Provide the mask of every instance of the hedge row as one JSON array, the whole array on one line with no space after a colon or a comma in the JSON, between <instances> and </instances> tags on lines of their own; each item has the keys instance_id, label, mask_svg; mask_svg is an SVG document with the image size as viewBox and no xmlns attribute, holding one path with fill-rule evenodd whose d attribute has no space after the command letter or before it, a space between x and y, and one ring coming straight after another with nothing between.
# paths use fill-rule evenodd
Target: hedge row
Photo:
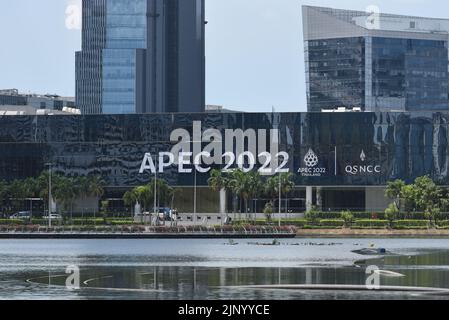
<instances>
[{"instance_id":1,"label":"hedge row","mask_svg":"<svg viewBox=\"0 0 449 320\"><path fill-rule=\"evenodd\" d=\"M398 221L393 221L392 227L395 229L428 229L430 228L430 224L429 220L396 220Z\"/></svg>"},{"instance_id":2,"label":"hedge row","mask_svg":"<svg viewBox=\"0 0 449 320\"><path fill-rule=\"evenodd\" d=\"M320 219L319 225L325 227L332 227L341 228L345 226L345 221L341 219L322 219L321 221Z\"/></svg>"},{"instance_id":3,"label":"hedge row","mask_svg":"<svg viewBox=\"0 0 449 320\"><path fill-rule=\"evenodd\" d=\"M368 219L364 219L362 220L356 220L353 224L353 228L359 228L363 229L367 228L376 229L383 229L388 227L389 225L389 221L387 220L378 220Z\"/></svg>"}]
</instances>

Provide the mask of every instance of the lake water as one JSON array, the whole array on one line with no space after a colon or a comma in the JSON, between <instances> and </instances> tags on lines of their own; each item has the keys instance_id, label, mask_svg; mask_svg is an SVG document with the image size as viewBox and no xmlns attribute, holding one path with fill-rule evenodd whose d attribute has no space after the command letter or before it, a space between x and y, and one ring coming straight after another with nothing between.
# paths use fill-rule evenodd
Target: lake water
<instances>
[{"instance_id":1,"label":"lake water","mask_svg":"<svg viewBox=\"0 0 449 320\"><path fill-rule=\"evenodd\" d=\"M290 239L281 241L281 246L269 246L271 240L236 240L237 245L229 245L228 240L0 240L0 299L227 299L447 299L449 296L411 292L343 291L259 288L253 285L287 285L310 284L343 285L364 285L367 277L365 270L367 265L375 265L382 269L404 274L401 278L381 277L381 285L449 288L449 239ZM350 252L353 250L371 246L384 247L396 255L382 258L362 256ZM80 269L81 289L72 291L66 288L66 268L72 264Z\"/></svg>"}]
</instances>

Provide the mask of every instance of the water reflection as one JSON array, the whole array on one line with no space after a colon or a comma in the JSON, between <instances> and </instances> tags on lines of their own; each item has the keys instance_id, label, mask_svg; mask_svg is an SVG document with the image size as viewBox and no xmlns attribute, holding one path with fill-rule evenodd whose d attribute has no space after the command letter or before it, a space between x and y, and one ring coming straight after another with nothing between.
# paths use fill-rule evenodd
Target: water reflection
<instances>
[{"instance_id":1,"label":"water reflection","mask_svg":"<svg viewBox=\"0 0 449 320\"><path fill-rule=\"evenodd\" d=\"M339 241L326 240L318 245L312 245L307 241L293 239L279 247L254 247L244 241L237 246L227 246L221 241L185 241L175 246L173 241L133 241L128 243L109 241L69 241L65 242L21 241L0 242L0 298L5 299L221 299L420 299L444 299L448 297L408 292L339 291L267 288L255 288L250 286L311 285L315 284L338 285L365 285L367 276L365 272L367 266L375 265L382 269L405 274L403 278L381 278L381 285L449 288L449 252L445 250L449 240L387 240L371 239L361 240L347 239ZM388 248L398 255L393 256L368 258L350 252L355 248L359 248L369 243L389 244ZM81 289L73 291L66 288L66 267L73 264L80 267Z\"/></svg>"}]
</instances>

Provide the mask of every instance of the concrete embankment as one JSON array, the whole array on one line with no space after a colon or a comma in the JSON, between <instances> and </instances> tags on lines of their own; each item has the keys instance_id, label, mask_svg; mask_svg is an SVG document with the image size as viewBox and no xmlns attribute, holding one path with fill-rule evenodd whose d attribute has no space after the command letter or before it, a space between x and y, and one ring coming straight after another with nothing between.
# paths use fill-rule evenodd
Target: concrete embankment
<instances>
[{"instance_id":1,"label":"concrete embankment","mask_svg":"<svg viewBox=\"0 0 449 320\"><path fill-rule=\"evenodd\" d=\"M304 238L312 237L313 238L319 237L324 238L355 238L360 237L375 238L379 237L392 238L421 238L449 238L449 230L432 229L424 230L401 230L379 229L299 229L297 232L297 237Z\"/></svg>"},{"instance_id":2,"label":"concrete embankment","mask_svg":"<svg viewBox=\"0 0 449 320\"><path fill-rule=\"evenodd\" d=\"M5 233L0 233L0 239L282 239L295 238L297 234L291 233L46 233L9 232Z\"/></svg>"}]
</instances>

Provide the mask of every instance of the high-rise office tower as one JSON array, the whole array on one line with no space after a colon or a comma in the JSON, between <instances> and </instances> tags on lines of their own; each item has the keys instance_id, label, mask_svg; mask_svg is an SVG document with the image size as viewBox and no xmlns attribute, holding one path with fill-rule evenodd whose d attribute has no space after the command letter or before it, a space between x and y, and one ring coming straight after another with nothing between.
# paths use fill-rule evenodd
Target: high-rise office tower
<instances>
[{"instance_id":1,"label":"high-rise office tower","mask_svg":"<svg viewBox=\"0 0 449 320\"><path fill-rule=\"evenodd\" d=\"M83 0L82 51L76 53L76 104L84 114L156 113L171 112L203 112L205 108L205 19L204 0Z\"/></svg>"},{"instance_id":2,"label":"high-rise office tower","mask_svg":"<svg viewBox=\"0 0 449 320\"><path fill-rule=\"evenodd\" d=\"M449 20L386 14L381 13L374 7L368 12L353 11L316 7L304 6L303 11L308 111L319 112L326 109L360 109L364 111L432 111L449 110L449 89L448 62Z\"/></svg>"}]
</instances>

